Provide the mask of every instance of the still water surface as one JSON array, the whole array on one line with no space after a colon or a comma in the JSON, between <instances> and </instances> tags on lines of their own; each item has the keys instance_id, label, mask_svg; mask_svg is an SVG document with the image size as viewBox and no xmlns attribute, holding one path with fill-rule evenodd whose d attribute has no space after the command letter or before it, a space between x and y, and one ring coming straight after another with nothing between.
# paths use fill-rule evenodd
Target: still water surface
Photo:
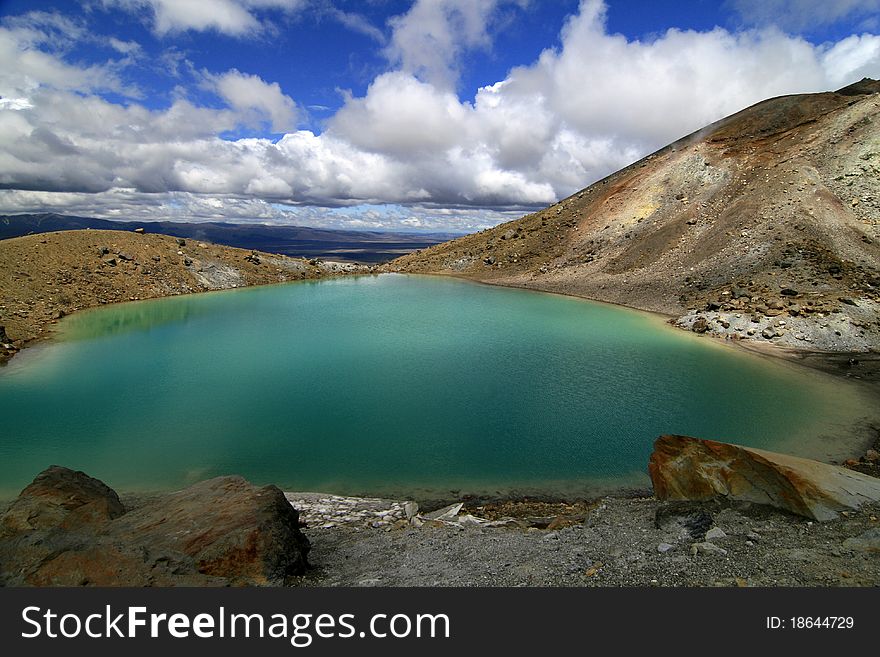
<instances>
[{"instance_id":1,"label":"still water surface","mask_svg":"<svg viewBox=\"0 0 880 657\"><path fill-rule=\"evenodd\" d=\"M581 492L616 486L648 485L645 469L653 440L661 433L683 433L823 458L839 449L836 439L868 404L857 389L786 365L744 354L670 328L650 315L565 297L483 286L444 278L386 275L292 284L116 305L74 315L64 321L61 340L26 351L0 372L3 419L0 434L0 497L12 496L50 463L81 469L121 490L176 488L215 475L235 473L259 483L276 483L287 489L357 493L507 492Z\"/></svg>"}]
</instances>

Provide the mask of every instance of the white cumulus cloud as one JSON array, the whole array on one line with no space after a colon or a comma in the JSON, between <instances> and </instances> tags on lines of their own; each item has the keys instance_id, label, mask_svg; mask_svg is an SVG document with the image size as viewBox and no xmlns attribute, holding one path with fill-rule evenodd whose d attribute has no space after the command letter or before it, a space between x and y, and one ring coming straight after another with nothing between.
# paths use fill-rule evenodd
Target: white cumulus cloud
<instances>
[{"instance_id":1,"label":"white cumulus cloud","mask_svg":"<svg viewBox=\"0 0 880 657\"><path fill-rule=\"evenodd\" d=\"M206 74L207 79L214 87L219 96L225 100L231 108L244 112L256 112L259 118L268 118L274 132L281 132L294 129L298 121L299 112L295 102L288 96L283 93L278 83L268 83L258 76L241 73L236 68L219 75Z\"/></svg>"},{"instance_id":2,"label":"white cumulus cloud","mask_svg":"<svg viewBox=\"0 0 880 657\"><path fill-rule=\"evenodd\" d=\"M417 0L409 11L391 20L392 34L391 41L385 50L386 56L403 70L423 80L441 87L452 87L458 79L460 61L467 51L479 48L489 48L491 44L490 25L498 7L504 4L526 5L528 0Z\"/></svg>"},{"instance_id":3,"label":"white cumulus cloud","mask_svg":"<svg viewBox=\"0 0 880 657\"><path fill-rule=\"evenodd\" d=\"M775 95L836 89L865 76L880 77L880 35L865 33L818 45L775 28L697 31L672 29L641 41L608 32L604 2L584 0L561 29L560 44L464 98L454 89L463 52L488 46L492 22L503 1L420 0L392 25L392 68L376 76L363 96L346 95L342 108L318 131L299 129L302 111L276 82L234 69L197 75L225 104L220 108L203 107L182 92L170 106L153 110L135 101L122 105L100 95L107 90L125 92L124 70L114 64L83 66L66 60L64 51L48 46L50 32L22 22L0 27L0 145L0 211L56 210L117 217L112 208L131 216L217 218L310 222L335 226L475 228L566 196L663 145L746 106ZM257 124L269 125L279 138L224 139L232 130ZM244 11L283 6L281 2L235 2ZM434 49L427 59L416 56L419 42ZM416 17L431 18L419 27Z\"/></svg>"},{"instance_id":4,"label":"white cumulus cloud","mask_svg":"<svg viewBox=\"0 0 880 657\"><path fill-rule=\"evenodd\" d=\"M301 0L104 0L105 6L115 6L135 14L146 11L153 29L159 36L175 32L213 30L227 35L239 37L261 31L263 27L257 11L270 9L291 12L298 10L305 3Z\"/></svg>"}]
</instances>

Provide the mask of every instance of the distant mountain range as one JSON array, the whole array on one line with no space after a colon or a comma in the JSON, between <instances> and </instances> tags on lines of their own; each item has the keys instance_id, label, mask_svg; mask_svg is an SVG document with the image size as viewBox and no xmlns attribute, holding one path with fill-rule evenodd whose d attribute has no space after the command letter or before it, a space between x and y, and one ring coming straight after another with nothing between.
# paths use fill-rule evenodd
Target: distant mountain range
<instances>
[{"instance_id":1,"label":"distant mountain range","mask_svg":"<svg viewBox=\"0 0 880 657\"><path fill-rule=\"evenodd\" d=\"M295 226L277 226L213 222L207 223L151 222L114 221L94 218L45 213L38 214L0 215L0 239L47 232L88 229L113 230L132 230L142 227L145 232L206 241L235 247L282 254L295 257L322 258L368 264L385 262L395 258L455 238L454 234L442 233L426 234L330 230Z\"/></svg>"}]
</instances>

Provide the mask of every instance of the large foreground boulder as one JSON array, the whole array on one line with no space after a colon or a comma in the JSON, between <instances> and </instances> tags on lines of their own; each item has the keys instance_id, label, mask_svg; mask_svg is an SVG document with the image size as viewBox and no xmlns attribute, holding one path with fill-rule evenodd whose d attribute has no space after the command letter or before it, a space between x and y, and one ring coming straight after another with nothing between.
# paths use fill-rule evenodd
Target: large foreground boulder
<instances>
[{"instance_id":1,"label":"large foreground boulder","mask_svg":"<svg viewBox=\"0 0 880 657\"><path fill-rule=\"evenodd\" d=\"M167 586L282 585L306 571L309 542L299 529L298 513L286 500L281 490L273 486L256 487L239 477L222 477L200 483L181 491L164 495L126 513L116 493L103 483L80 472L54 466L40 474L13 503L0 520L0 585L74 586L83 585L114 586Z\"/></svg>"},{"instance_id":2,"label":"large foreground boulder","mask_svg":"<svg viewBox=\"0 0 880 657\"><path fill-rule=\"evenodd\" d=\"M657 439L649 463L649 472L656 497L661 500L680 500L703 501L718 498L726 498L771 506L820 521L836 519L840 511L855 509L867 502L880 501L880 479L839 467L812 460L747 447L677 435L664 435Z\"/></svg>"},{"instance_id":3,"label":"large foreground boulder","mask_svg":"<svg viewBox=\"0 0 880 657\"><path fill-rule=\"evenodd\" d=\"M112 523L114 533L132 537L136 542L164 551L181 552L194 559L200 573L231 579L235 583L269 584L282 583L289 577L304 574L309 543L299 528L298 513L287 500L281 490L274 486L256 487L240 477L229 476L205 481L179 492L167 495L159 500L127 514Z\"/></svg>"},{"instance_id":4,"label":"large foreground boulder","mask_svg":"<svg viewBox=\"0 0 880 657\"><path fill-rule=\"evenodd\" d=\"M122 515L124 508L117 494L102 482L83 473L56 466L52 466L38 475L31 484L26 487L0 520L0 532L11 533L42 529L82 529L88 527L96 528Z\"/></svg>"}]
</instances>

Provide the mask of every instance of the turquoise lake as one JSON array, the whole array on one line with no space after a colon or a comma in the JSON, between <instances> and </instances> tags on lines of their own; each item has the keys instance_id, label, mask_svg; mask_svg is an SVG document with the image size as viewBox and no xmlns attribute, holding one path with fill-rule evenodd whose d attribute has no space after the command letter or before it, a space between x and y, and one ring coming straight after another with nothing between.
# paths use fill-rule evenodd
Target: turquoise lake
<instances>
[{"instance_id":1,"label":"turquoise lake","mask_svg":"<svg viewBox=\"0 0 880 657\"><path fill-rule=\"evenodd\" d=\"M566 297L484 286L446 278L385 275L280 285L109 306L66 318L57 341L26 350L0 371L3 416L0 443L0 497L11 497L51 463L82 470L120 490L171 489L220 474L240 474L256 483L275 483L286 489L368 494L527 493L589 494L618 487L649 487L645 466L657 435L682 433L821 458L836 455L848 446L841 439L869 406L859 388L770 359L749 355L671 328L654 316Z\"/></svg>"}]
</instances>

